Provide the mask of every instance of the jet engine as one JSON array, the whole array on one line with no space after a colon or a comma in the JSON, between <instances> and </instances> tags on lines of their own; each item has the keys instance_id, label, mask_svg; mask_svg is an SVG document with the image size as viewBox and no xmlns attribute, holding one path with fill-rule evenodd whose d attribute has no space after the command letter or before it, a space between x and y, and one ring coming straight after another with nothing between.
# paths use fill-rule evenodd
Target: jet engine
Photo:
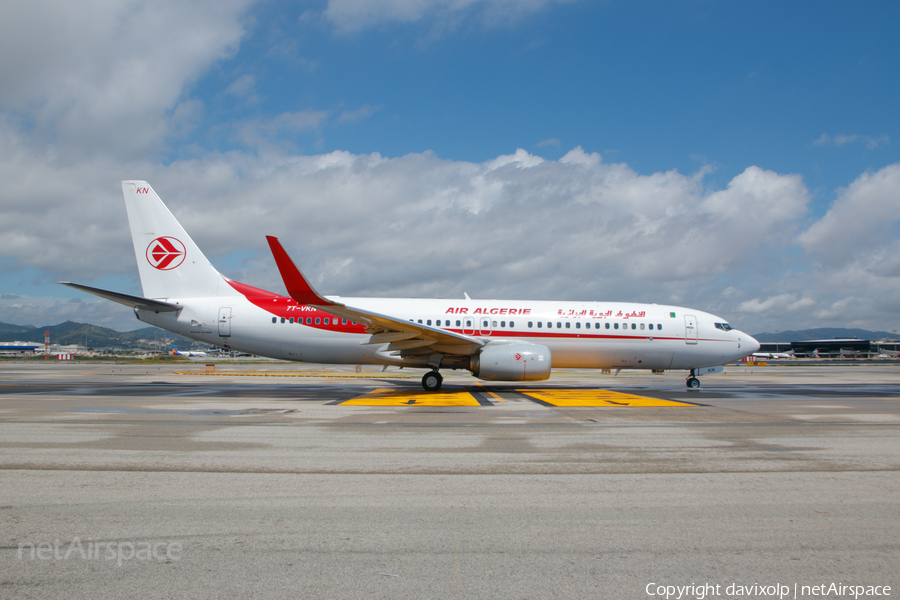
<instances>
[{"instance_id":1,"label":"jet engine","mask_svg":"<svg viewBox=\"0 0 900 600\"><path fill-rule=\"evenodd\" d=\"M501 381L536 381L548 379L550 375L551 361L551 350L545 346L527 343L502 343L486 345L478 354L472 356L470 360L470 371L477 377L484 380Z\"/></svg>"}]
</instances>

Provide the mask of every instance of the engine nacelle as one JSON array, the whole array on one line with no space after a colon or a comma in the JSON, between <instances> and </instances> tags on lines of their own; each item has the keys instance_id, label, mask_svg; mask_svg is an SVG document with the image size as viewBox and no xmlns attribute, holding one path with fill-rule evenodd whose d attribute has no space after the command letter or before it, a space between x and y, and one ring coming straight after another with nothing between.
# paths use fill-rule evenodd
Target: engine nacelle
<instances>
[{"instance_id":1,"label":"engine nacelle","mask_svg":"<svg viewBox=\"0 0 900 600\"><path fill-rule=\"evenodd\" d=\"M501 343L487 345L476 355L472 356L470 362L470 369L475 376L483 380L502 381L537 381L549 379L551 364L551 350L545 346L527 343Z\"/></svg>"}]
</instances>

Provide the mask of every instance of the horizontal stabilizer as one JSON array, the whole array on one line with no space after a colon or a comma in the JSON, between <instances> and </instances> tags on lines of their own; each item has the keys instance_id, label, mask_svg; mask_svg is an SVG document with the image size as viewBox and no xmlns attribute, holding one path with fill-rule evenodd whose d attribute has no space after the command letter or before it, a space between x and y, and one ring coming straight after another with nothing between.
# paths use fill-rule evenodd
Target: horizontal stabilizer
<instances>
[{"instance_id":1,"label":"horizontal stabilizer","mask_svg":"<svg viewBox=\"0 0 900 600\"><path fill-rule=\"evenodd\" d=\"M183 306L162 301L145 298L101 289L79 284L67 282L57 282L63 285L101 297L130 307L151 310L158 312L173 312L181 310Z\"/></svg>"}]
</instances>

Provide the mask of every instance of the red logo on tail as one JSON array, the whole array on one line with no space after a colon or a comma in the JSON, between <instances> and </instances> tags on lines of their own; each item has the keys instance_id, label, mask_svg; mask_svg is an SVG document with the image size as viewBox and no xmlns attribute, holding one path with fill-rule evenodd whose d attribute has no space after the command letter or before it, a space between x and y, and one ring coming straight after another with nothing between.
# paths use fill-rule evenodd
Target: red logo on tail
<instances>
[{"instance_id":1,"label":"red logo on tail","mask_svg":"<svg viewBox=\"0 0 900 600\"><path fill-rule=\"evenodd\" d=\"M159 270L170 270L174 269L182 264L186 256L185 246L175 238L166 236L157 238L151 242L147 249L146 254L147 259L150 265Z\"/></svg>"}]
</instances>

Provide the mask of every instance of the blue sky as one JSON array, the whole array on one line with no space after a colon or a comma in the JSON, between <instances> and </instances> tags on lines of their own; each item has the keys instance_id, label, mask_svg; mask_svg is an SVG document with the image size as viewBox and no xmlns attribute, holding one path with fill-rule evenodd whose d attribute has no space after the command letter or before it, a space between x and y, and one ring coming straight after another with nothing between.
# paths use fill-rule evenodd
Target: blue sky
<instances>
[{"instance_id":1,"label":"blue sky","mask_svg":"<svg viewBox=\"0 0 900 600\"><path fill-rule=\"evenodd\" d=\"M307 153L337 150L393 156L430 150L445 158L481 162L519 148L556 160L578 144L647 173L675 169L688 174L706 163L718 168L714 180L725 182L751 164L785 173L802 173L810 189L821 192L820 210L826 208L835 188L846 185L866 169L876 169L898 161L898 144L890 145L899 93L897 28L900 9L893 3L731 3L705 2L577 2L551 6L500 25L489 22L475 7L457 18L462 22L442 24L427 18L415 23L384 23L344 33L317 17L291 3L266 3L250 11L255 23L235 56L210 70L191 90L210 107L207 125L297 110L330 111L332 118L302 135L286 134L281 138ZM241 148L241 143L203 132L195 140L205 148ZM251 99L221 92L242 76L252 76ZM368 107L372 115L348 124L334 116ZM823 137L858 136L839 145L824 142Z\"/></svg>"},{"instance_id":2,"label":"blue sky","mask_svg":"<svg viewBox=\"0 0 900 600\"><path fill-rule=\"evenodd\" d=\"M0 8L0 181L6 191L0 196L0 321L41 325L71 319L129 328L139 326L130 314L54 285L61 278L140 292L118 182L128 178L146 178L223 272L252 284L281 289L262 236L279 233L307 271L320 274L322 291L347 295L488 296L673 302L715 312L751 331L827 326L900 327L898 242L900 162L897 126L900 5L894 2L648 2L520 0L333 0L317 2L205 1L168 3L122 0L71 5L49 1Z\"/></svg>"}]
</instances>

